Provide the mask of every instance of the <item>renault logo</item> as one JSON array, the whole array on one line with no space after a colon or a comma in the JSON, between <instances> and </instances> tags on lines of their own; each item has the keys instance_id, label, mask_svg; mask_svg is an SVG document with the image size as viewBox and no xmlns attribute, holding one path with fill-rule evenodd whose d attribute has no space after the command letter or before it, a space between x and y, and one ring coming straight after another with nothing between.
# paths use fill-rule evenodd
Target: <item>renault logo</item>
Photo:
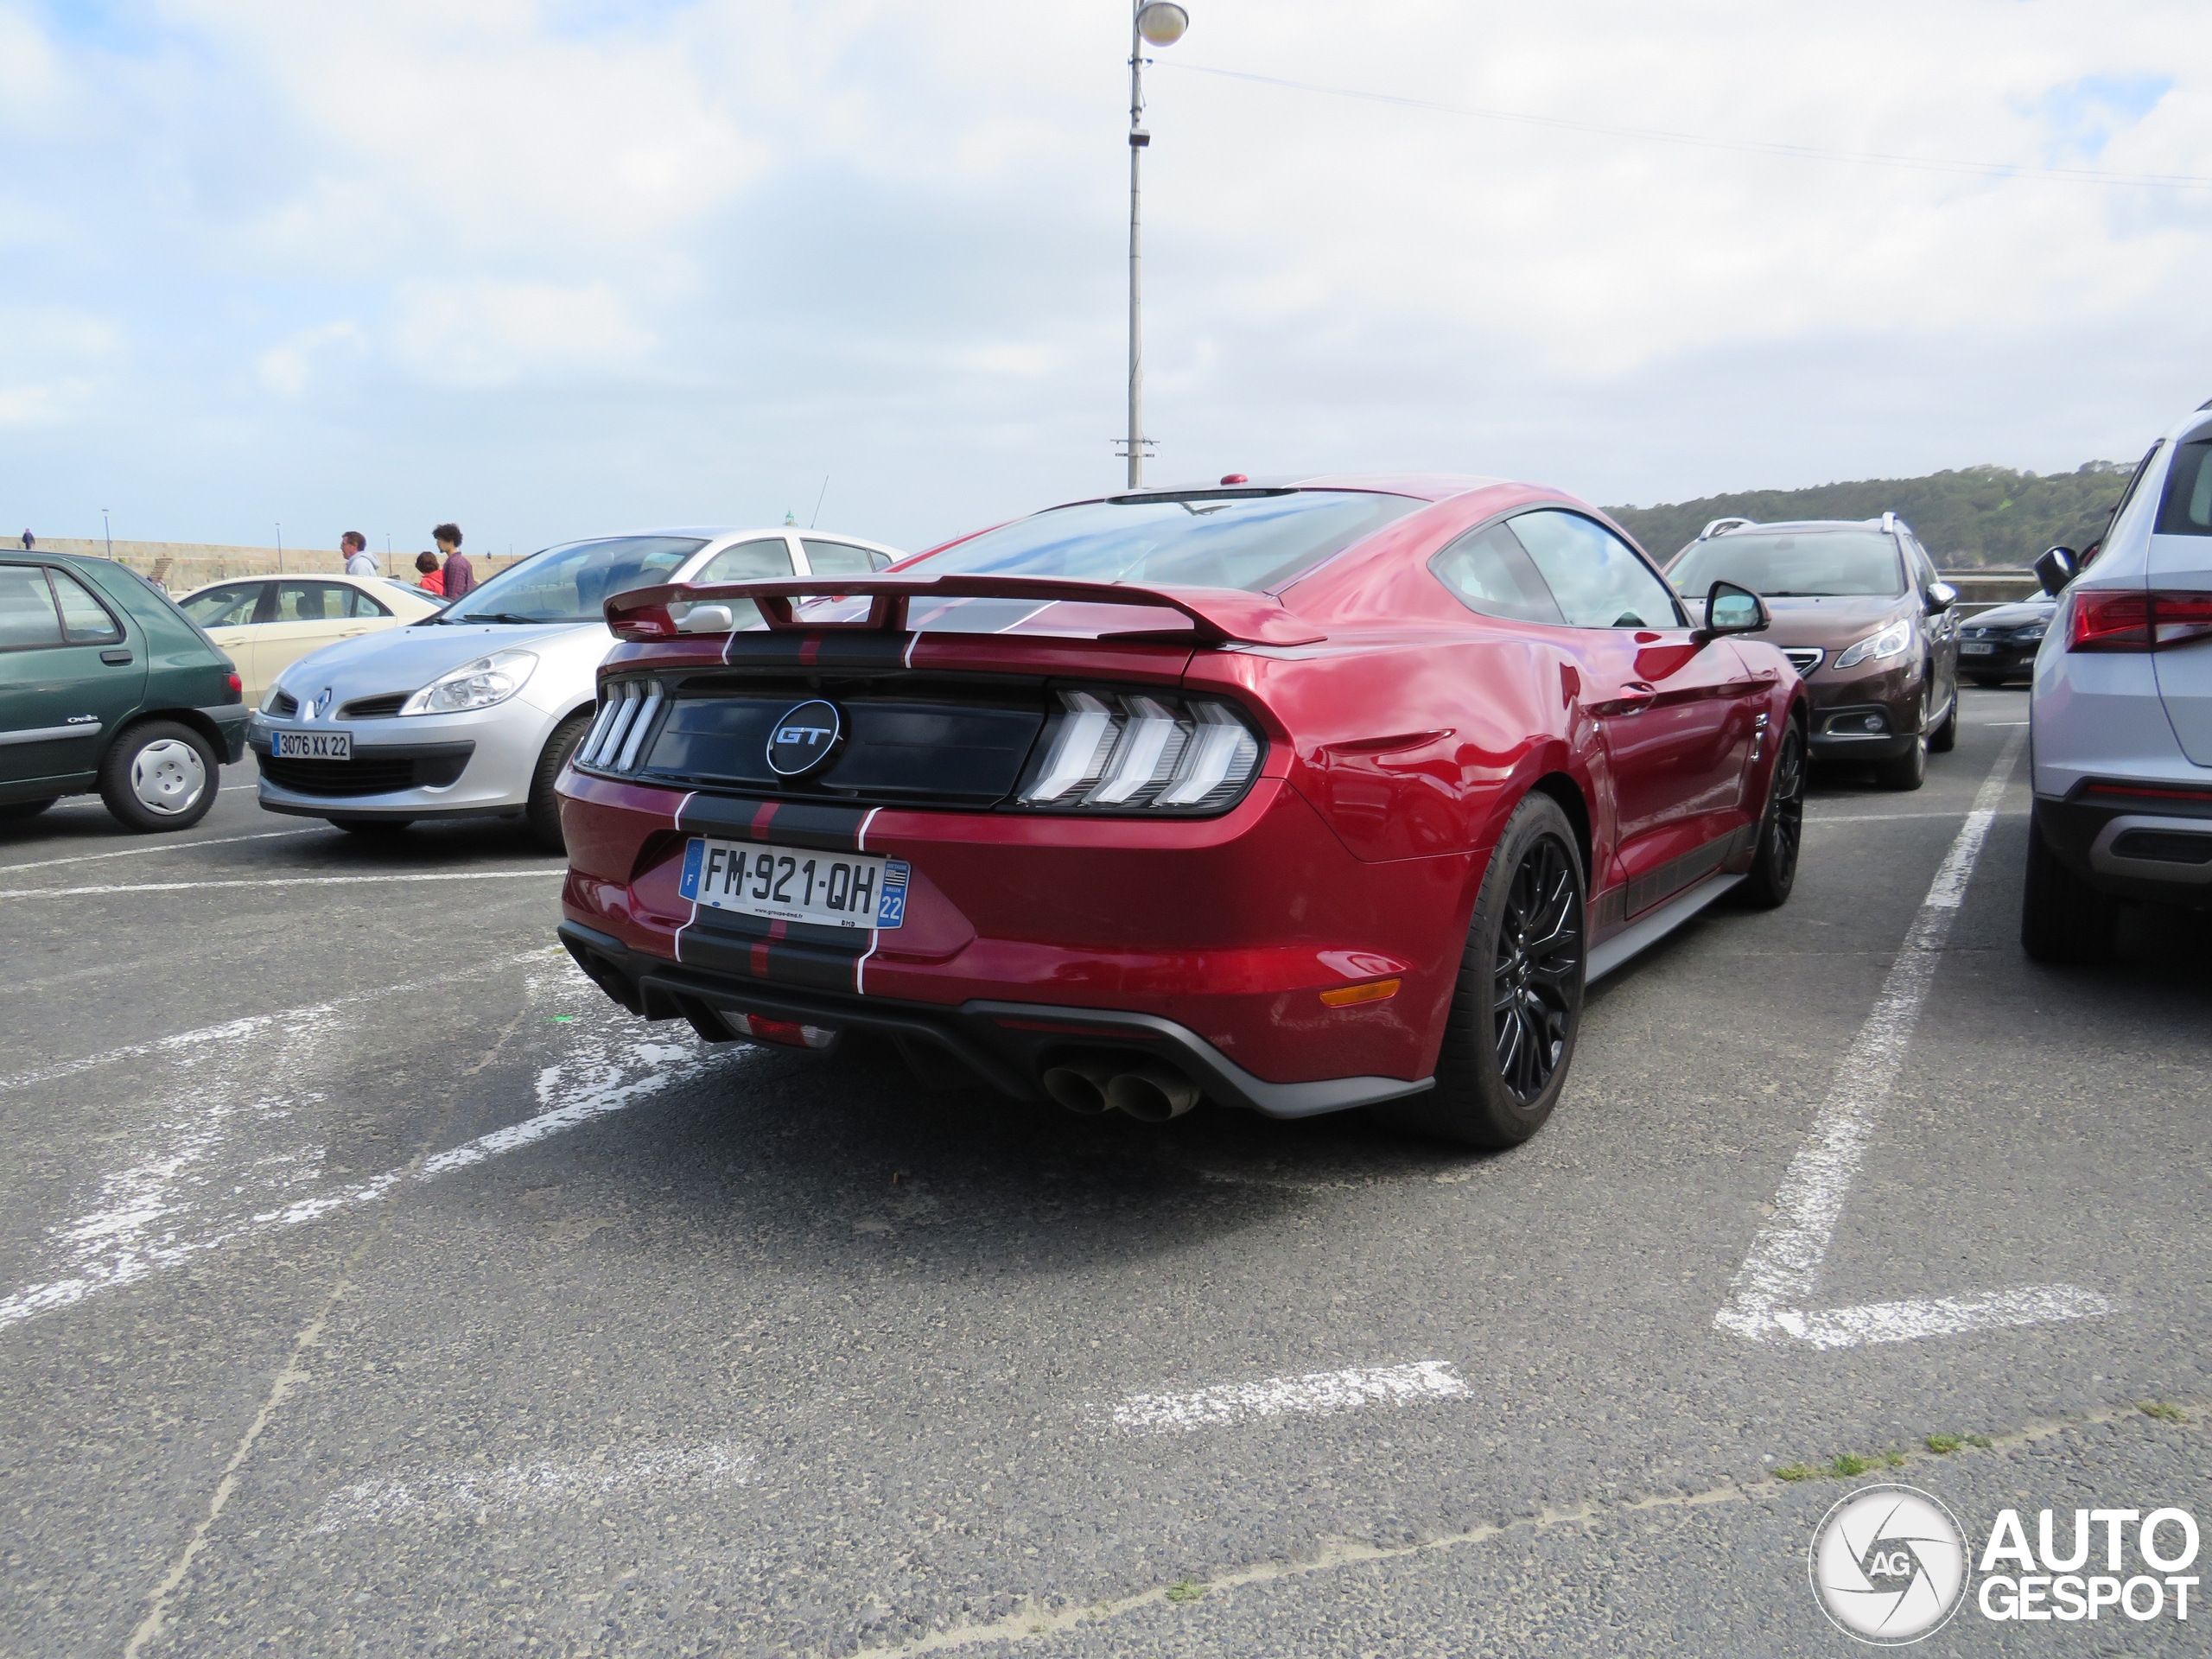
<instances>
[{"instance_id":1,"label":"renault logo","mask_svg":"<svg viewBox=\"0 0 2212 1659\"><path fill-rule=\"evenodd\" d=\"M838 709L829 702L817 699L791 707L778 718L772 728L766 747L767 764L779 777L791 779L804 777L825 766L836 753L842 735L842 720Z\"/></svg>"}]
</instances>

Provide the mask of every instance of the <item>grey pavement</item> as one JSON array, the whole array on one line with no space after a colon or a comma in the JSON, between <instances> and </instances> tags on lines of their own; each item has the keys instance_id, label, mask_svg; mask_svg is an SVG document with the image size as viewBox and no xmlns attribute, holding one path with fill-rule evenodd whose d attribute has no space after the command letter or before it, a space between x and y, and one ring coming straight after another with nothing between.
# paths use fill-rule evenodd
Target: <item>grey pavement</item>
<instances>
[{"instance_id":1,"label":"grey pavement","mask_svg":"<svg viewBox=\"0 0 2212 1659\"><path fill-rule=\"evenodd\" d=\"M2026 711L2023 693L1968 691L1962 741L1911 796L1820 776L1798 893L1777 912L1716 910L1594 992L1567 1100L1535 1141L1497 1157L1406 1141L1358 1116L1281 1124L1209 1109L1157 1128L916 1088L890 1057L715 1047L615 1009L552 949L559 868L504 824L422 830L387 844L261 813L245 788L177 841L124 836L88 802L0 832L0 935L10 945L0 1038L0 1654L805 1653L1850 1653L1808 1590L1805 1553L1820 1516L1856 1484L1904 1479L1942 1498L1978 1541L1999 1508L2184 1506L2212 1529L2203 1122L2211 1049L2202 921L2146 914L2131 924L2126 963L2094 973L2035 968L2013 939L2028 792L2016 769L1819 1270L1822 1305L1956 1298L2060 1283L2101 1299L2099 1316L1837 1348L1742 1338L1713 1323L1975 794ZM1965 1609L1922 1652L2201 1652L2193 1622L1995 1624ZM1787 1483L1774 1470L1886 1452L1906 1465ZM1937 1458L1929 1434L1986 1437Z\"/></svg>"}]
</instances>

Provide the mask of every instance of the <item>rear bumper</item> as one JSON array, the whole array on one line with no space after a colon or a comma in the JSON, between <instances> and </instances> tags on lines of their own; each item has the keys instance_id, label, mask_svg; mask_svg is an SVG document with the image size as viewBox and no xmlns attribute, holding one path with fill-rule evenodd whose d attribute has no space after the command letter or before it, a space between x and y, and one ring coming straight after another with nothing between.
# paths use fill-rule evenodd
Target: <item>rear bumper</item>
<instances>
[{"instance_id":1,"label":"rear bumper","mask_svg":"<svg viewBox=\"0 0 2212 1659\"><path fill-rule=\"evenodd\" d=\"M2037 798L2033 805L2035 830L2058 859L2094 887L2113 897L2212 909L2212 804L2198 809L2187 804L2145 801L2123 804L2077 798L2072 801Z\"/></svg>"},{"instance_id":2,"label":"rear bumper","mask_svg":"<svg viewBox=\"0 0 2212 1659\"><path fill-rule=\"evenodd\" d=\"M216 705L200 709L195 711L214 726L223 744L223 765L238 764L243 758L252 710L243 702Z\"/></svg>"},{"instance_id":3,"label":"rear bumper","mask_svg":"<svg viewBox=\"0 0 2212 1659\"><path fill-rule=\"evenodd\" d=\"M952 1007L762 982L679 964L632 950L610 935L564 920L559 938L580 966L613 1000L650 1020L684 1018L708 1040L730 1039L714 1016L721 1012L751 1014L836 1030L863 1030L902 1044L924 1044L945 1052L1008 1096L1033 1102L1047 1098L1039 1081L1046 1068L1073 1055L1127 1055L1134 1061L1163 1061L1193 1079L1214 1102L1283 1119L1323 1115L1426 1092L1433 1081L1357 1076L1292 1084L1272 1084L1247 1071L1193 1032L1163 1017L1139 1013L976 999Z\"/></svg>"},{"instance_id":4,"label":"rear bumper","mask_svg":"<svg viewBox=\"0 0 2212 1659\"><path fill-rule=\"evenodd\" d=\"M559 784L570 867L562 900L566 920L620 946L619 982L632 986L681 970L687 984L769 999L744 1007L777 1019L775 998L813 1011L817 1026L869 1026L872 1009L928 1026L934 1046L1000 1061L1000 1086L1034 1092L1033 1049L1077 1046L1100 1025L1156 1033L1126 1042L1197 1043L1190 1070L1210 1077L1209 1091L1268 1110L1333 1109L1423 1086L1434 1071L1482 859L1469 853L1368 862L1354 857L1297 791L1267 777L1222 817L1153 823L847 807L820 799L712 797L570 772ZM692 836L900 858L911 864L904 925L872 933L766 920L693 906L678 890L685 845ZM974 1009L999 1003L1075 1010L1080 1027L1039 1046L995 1025L976 1035ZM1402 982L1395 995L1350 1006L1323 1003L1321 993L1388 977ZM1354 1085L1312 1096L1269 1092L1347 1081Z\"/></svg>"}]
</instances>

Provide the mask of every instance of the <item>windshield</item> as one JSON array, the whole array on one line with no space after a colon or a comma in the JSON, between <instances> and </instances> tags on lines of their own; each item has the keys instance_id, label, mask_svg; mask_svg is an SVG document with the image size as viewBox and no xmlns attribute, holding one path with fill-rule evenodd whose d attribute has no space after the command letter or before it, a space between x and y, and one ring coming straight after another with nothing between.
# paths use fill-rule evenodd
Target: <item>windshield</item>
<instances>
[{"instance_id":1,"label":"windshield","mask_svg":"<svg viewBox=\"0 0 2212 1659\"><path fill-rule=\"evenodd\" d=\"M570 543L543 550L491 578L427 622L579 622L602 619L604 601L613 594L671 580L677 568L708 543L702 538L652 536L605 538Z\"/></svg>"},{"instance_id":2,"label":"windshield","mask_svg":"<svg viewBox=\"0 0 2212 1659\"><path fill-rule=\"evenodd\" d=\"M918 572L1034 575L1108 582L1239 588L1256 593L1274 590L1337 552L1426 503L1407 497L1340 491L1304 491L1247 497L1092 502L1050 510L977 536L928 559Z\"/></svg>"},{"instance_id":3,"label":"windshield","mask_svg":"<svg viewBox=\"0 0 2212 1659\"><path fill-rule=\"evenodd\" d=\"M1679 556L1668 573L1676 589L1686 595L1702 598L1715 580L1727 580L1766 597L1897 596L1905 592L1902 564L1891 537L1878 531L1856 528L1726 532L1692 545Z\"/></svg>"}]
</instances>

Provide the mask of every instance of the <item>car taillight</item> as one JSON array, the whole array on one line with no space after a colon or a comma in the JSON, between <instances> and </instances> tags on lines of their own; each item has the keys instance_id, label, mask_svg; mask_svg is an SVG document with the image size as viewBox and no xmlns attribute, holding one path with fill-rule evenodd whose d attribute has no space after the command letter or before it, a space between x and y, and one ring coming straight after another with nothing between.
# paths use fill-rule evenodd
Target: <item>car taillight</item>
<instances>
[{"instance_id":1,"label":"car taillight","mask_svg":"<svg viewBox=\"0 0 2212 1659\"><path fill-rule=\"evenodd\" d=\"M2134 652L2154 651L2212 637L2212 594L2185 591L2086 590L2075 593L2069 615L2068 647L2069 651Z\"/></svg>"},{"instance_id":2,"label":"car taillight","mask_svg":"<svg viewBox=\"0 0 2212 1659\"><path fill-rule=\"evenodd\" d=\"M242 677L234 671L226 677L227 690L229 694L226 702L242 702Z\"/></svg>"},{"instance_id":3,"label":"car taillight","mask_svg":"<svg viewBox=\"0 0 2212 1659\"><path fill-rule=\"evenodd\" d=\"M1039 810L1204 814L1224 810L1240 796L1258 772L1264 744L1234 707L1222 701L1162 692L1062 690L1041 753L1015 797L1019 805Z\"/></svg>"}]
</instances>

